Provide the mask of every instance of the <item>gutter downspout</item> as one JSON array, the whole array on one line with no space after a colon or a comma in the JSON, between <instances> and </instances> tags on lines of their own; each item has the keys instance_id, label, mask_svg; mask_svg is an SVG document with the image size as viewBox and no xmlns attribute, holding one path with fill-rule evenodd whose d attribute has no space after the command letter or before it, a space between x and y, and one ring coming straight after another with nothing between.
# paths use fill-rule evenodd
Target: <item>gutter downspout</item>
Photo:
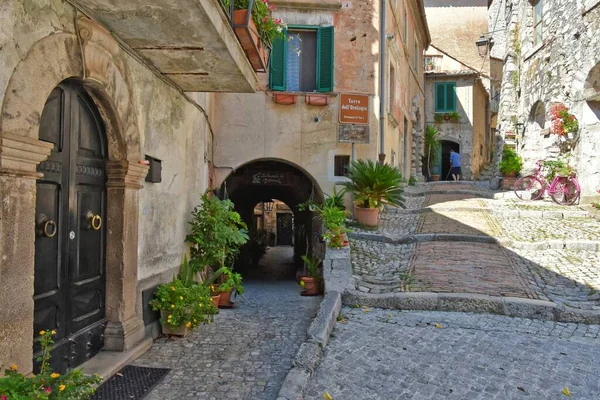
<instances>
[{"instance_id":1,"label":"gutter downspout","mask_svg":"<svg viewBox=\"0 0 600 400\"><path fill-rule=\"evenodd\" d=\"M379 124L380 144L379 163L383 165L386 157L385 150L385 84L386 62L385 64L386 56L386 1L388 0L381 0L380 25L380 89L379 93L380 97L380 116Z\"/></svg>"}]
</instances>

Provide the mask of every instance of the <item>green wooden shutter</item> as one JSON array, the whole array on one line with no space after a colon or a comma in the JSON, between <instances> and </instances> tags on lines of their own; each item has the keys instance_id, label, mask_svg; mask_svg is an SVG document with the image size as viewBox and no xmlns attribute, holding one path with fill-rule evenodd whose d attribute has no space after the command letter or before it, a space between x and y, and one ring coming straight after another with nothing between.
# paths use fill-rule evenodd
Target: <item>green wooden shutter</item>
<instances>
[{"instance_id":1,"label":"green wooden shutter","mask_svg":"<svg viewBox=\"0 0 600 400\"><path fill-rule=\"evenodd\" d=\"M446 82L446 111L448 111L452 112L456 111L456 83L452 82L448 82L447 84Z\"/></svg>"},{"instance_id":2,"label":"green wooden shutter","mask_svg":"<svg viewBox=\"0 0 600 400\"><path fill-rule=\"evenodd\" d=\"M445 92L446 87L445 83L436 83L435 86L435 100L436 98L435 107L435 112L444 112L446 109L445 105L446 93L445 95L446 91Z\"/></svg>"},{"instance_id":3,"label":"green wooden shutter","mask_svg":"<svg viewBox=\"0 0 600 400\"><path fill-rule=\"evenodd\" d=\"M317 48L317 92L332 92L334 85L334 26L322 27L318 29Z\"/></svg>"},{"instance_id":4,"label":"green wooden shutter","mask_svg":"<svg viewBox=\"0 0 600 400\"><path fill-rule=\"evenodd\" d=\"M287 40L283 39L287 37L287 31L284 31L284 38L276 38L273 42L270 57L270 89L276 91L286 91L286 54Z\"/></svg>"}]
</instances>

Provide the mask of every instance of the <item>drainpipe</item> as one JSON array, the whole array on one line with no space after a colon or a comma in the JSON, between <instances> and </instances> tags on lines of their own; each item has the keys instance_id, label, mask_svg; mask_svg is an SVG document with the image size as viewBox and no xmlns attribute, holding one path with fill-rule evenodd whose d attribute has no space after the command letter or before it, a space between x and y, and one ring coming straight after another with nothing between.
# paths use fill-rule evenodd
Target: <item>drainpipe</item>
<instances>
[{"instance_id":1,"label":"drainpipe","mask_svg":"<svg viewBox=\"0 0 600 400\"><path fill-rule=\"evenodd\" d=\"M386 157L385 150L385 76L386 70L385 66L386 40L386 0L381 0L380 25L380 103L380 119L379 121L380 125L379 129L380 137L380 146L379 163L383 165Z\"/></svg>"}]
</instances>

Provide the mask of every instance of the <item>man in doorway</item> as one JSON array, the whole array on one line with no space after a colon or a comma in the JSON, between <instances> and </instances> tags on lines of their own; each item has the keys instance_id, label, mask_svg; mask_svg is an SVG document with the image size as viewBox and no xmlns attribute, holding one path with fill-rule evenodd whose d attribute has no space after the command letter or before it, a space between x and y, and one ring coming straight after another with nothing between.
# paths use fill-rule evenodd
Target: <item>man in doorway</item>
<instances>
[{"instance_id":1,"label":"man in doorway","mask_svg":"<svg viewBox=\"0 0 600 400\"><path fill-rule=\"evenodd\" d=\"M451 149L450 153L451 173L454 180L455 181L460 181L461 169L461 158L460 154Z\"/></svg>"}]
</instances>

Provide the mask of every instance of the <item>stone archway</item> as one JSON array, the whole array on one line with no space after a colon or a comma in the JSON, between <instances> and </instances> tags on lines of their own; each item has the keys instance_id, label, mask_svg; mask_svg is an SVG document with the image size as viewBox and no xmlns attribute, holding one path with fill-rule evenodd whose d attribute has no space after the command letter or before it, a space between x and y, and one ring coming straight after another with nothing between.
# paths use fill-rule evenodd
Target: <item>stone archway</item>
<instances>
[{"instance_id":1,"label":"stone archway","mask_svg":"<svg viewBox=\"0 0 600 400\"><path fill-rule=\"evenodd\" d=\"M20 365L22 370L30 371L32 367L33 307L35 181L43 175L37 171L38 164L47 158L53 145L38 139L40 117L46 99L58 83L70 78L79 79L95 102L107 128L108 149L107 176L107 251L106 268L107 274L106 315L108 323L105 333L105 350L122 351L131 348L144 337L143 319L135 313L137 293L137 260L139 191L148 168L138 162L141 153L139 136L131 99L124 73L121 50L108 31L83 16L77 20L76 28L79 36L65 33L51 35L36 42L17 66L8 84L0 115L0 195L4 207L0 208L0 275L3 289L0 293L0 303L6 305L0 311L0 370L12 363Z\"/></svg>"},{"instance_id":2,"label":"stone archway","mask_svg":"<svg viewBox=\"0 0 600 400\"><path fill-rule=\"evenodd\" d=\"M285 160L273 159L258 159L243 165L234 171L226 178L218 192L221 198L227 197L231 200L246 223L251 226L255 205L259 203L276 199L286 204L293 211L294 225L294 260L300 266L300 258L307 250L307 238L310 252L322 257L325 247L320 243L321 225L314 217L314 213L307 209L302 211L297 208L299 204L307 202L311 197L316 202L323 202L323 194L318 184L308 173L299 167Z\"/></svg>"}]
</instances>

